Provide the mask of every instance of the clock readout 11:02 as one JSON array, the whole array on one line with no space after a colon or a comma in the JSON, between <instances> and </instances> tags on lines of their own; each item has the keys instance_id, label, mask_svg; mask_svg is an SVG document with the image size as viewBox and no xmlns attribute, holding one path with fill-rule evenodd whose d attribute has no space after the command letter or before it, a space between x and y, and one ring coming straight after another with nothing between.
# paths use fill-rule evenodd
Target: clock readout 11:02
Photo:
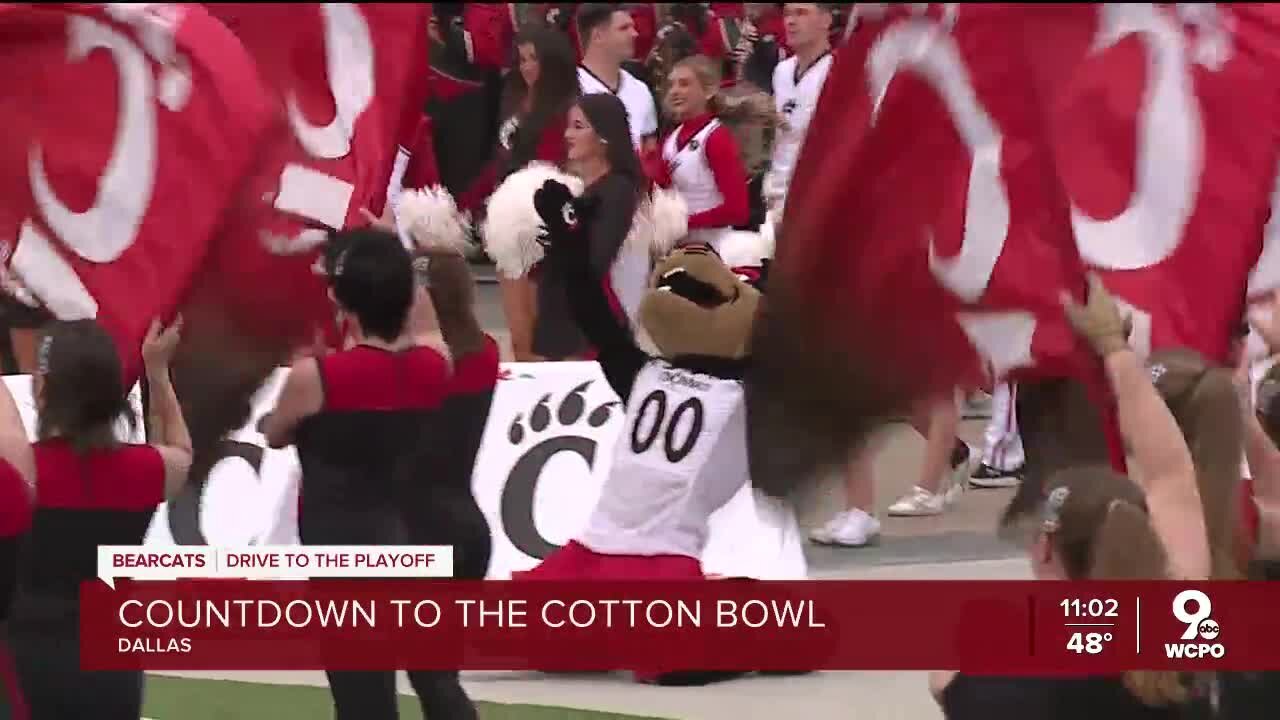
<instances>
[{"instance_id":1,"label":"clock readout 11:02","mask_svg":"<svg viewBox=\"0 0 1280 720\"><path fill-rule=\"evenodd\" d=\"M1079 599L1063 599L1060 604L1067 618L1078 618L1082 617L1095 618L1118 618L1118 600L1110 599L1099 599L1095 598L1083 601Z\"/></svg>"}]
</instances>

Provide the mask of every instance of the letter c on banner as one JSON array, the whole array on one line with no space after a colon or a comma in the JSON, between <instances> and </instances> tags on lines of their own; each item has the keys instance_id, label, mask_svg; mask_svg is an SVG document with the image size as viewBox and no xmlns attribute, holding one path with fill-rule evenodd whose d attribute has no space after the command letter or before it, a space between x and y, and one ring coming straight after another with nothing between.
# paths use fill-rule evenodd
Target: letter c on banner
<instances>
[{"instance_id":1,"label":"letter c on banner","mask_svg":"<svg viewBox=\"0 0 1280 720\"><path fill-rule=\"evenodd\" d=\"M503 526L508 537L516 549L529 556L541 559L546 557L560 547L547 539L537 528L534 516L534 498L541 473L551 458L563 452L575 454L581 457L589 468L594 466L597 442L591 438L573 435L564 435L546 439L521 456L512 468L505 483L500 500L500 510Z\"/></svg>"},{"instance_id":2,"label":"letter c on banner","mask_svg":"<svg viewBox=\"0 0 1280 720\"><path fill-rule=\"evenodd\" d=\"M1145 39L1148 84L1138 117L1135 186L1128 208L1108 221L1091 218L1072 205L1072 223L1082 258L1089 264L1106 270L1132 270L1152 266L1169 257L1178 247L1198 194L1204 149L1202 120L1188 61L1187 41L1180 23L1153 4L1107 3L1099 6L1100 22L1093 53L1112 46L1130 34L1141 34Z\"/></svg>"},{"instance_id":3,"label":"letter c on banner","mask_svg":"<svg viewBox=\"0 0 1280 720\"><path fill-rule=\"evenodd\" d=\"M145 53L127 37L109 26L87 17L74 17L68 20L70 60L84 60L93 49L104 48L108 50L119 73L119 111L114 142L92 206L83 212L74 212L61 201L49 180L43 160L43 151L38 144L31 148L28 163L33 197L52 231L77 255L90 262L107 263L115 260L133 244L154 190L157 167L157 135L153 80Z\"/></svg>"},{"instance_id":4,"label":"letter c on banner","mask_svg":"<svg viewBox=\"0 0 1280 720\"><path fill-rule=\"evenodd\" d=\"M359 6L353 3L322 3L318 5L323 16L327 74L335 106L334 118L326 125L318 126L308 121L299 107L295 96L290 94L287 100L288 115L296 137L307 151L316 158L333 159L345 157L350 151L356 121L370 104L375 95L374 51L370 30Z\"/></svg>"},{"instance_id":5,"label":"letter c on banner","mask_svg":"<svg viewBox=\"0 0 1280 720\"><path fill-rule=\"evenodd\" d=\"M968 150L971 158L963 237L960 253L953 258L939 258L929 230L930 266L939 283L966 302L976 302L986 289L1007 237L1010 215L1008 193L1001 175L1002 135L978 98L959 48L945 26L929 19L917 17L897 24L884 31L868 53L867 72L873 98L872 124L876 122L883 101L894 76L901 71L915 71L939 94Z\"/></svg>"}]
</instances>

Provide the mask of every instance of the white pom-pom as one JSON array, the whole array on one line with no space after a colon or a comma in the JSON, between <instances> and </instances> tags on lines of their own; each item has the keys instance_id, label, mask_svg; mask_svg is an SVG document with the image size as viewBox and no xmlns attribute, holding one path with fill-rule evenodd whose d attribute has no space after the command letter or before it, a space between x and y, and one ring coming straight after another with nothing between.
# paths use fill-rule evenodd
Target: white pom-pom
<instances>
[{"instance_id":1,"label":"white pom-pom","mask_svg":"<svg viewBox=\"0 0 1280 720\"><path fill-rule=\"evenodd\" d=\"M407 233L417 249L429 252L453 252L464 255L469 246L469 223L457 207L452 195L441 187L437 186L418 190L406 190L397 198L396 215L398 224Z\"/></svg>"},{"instance_id":2,"label":"white pom-pom","mask_svg":"<svg viewBox=\"0 0 1280 720\"><path fill-rule=\"evenodd\" d=\"M535 162L508 176L489 198L486 217L481 226L481 234L486 252L494 261L499 273L508 278L522 277L542 258L544 252L538 238L542 231L542 222L534 206L534 195L548 179L565 184L576 197L584 190L580 179L562 172L551 164Z\"/></svg>"},{"instance_id":3,"label":"white pom-pom","mask_svg":"<svg viewBox=\"0 0 1280 720\"><path fill-rule=\"evenodd\" d=\"M688 233L688 224L689 214L687 204L681 195L673 189L659 189L653 191L649 204L650 223L652 227L651 250L658 256L666 256Z\"/></svg>"},{"instance_id":4,"label":"white pom-pom","mask_svg":"<svg viewBox=\"0 0 1280 720\"><path fill-rule=\"evenodd\" d=\"M631 225L623 245L630 251L642 254L646 256L652 252L654 234L652 210L652 203L650 198L644 197L640 202L633 216Z\"/></svg>"},{"instance_id":5,"label":"white pom-pom","mask_svg":"<svg viewBox=\"0 0 1280 720\"><path fill-rule=\"evenodd\" d=\"M726 265L732 268L737 267L759 267L764 259L772 257L772 249L761 232L739 231L729 231L720 235L715 244L718 252Z\"/></svg>"}]
</instances>

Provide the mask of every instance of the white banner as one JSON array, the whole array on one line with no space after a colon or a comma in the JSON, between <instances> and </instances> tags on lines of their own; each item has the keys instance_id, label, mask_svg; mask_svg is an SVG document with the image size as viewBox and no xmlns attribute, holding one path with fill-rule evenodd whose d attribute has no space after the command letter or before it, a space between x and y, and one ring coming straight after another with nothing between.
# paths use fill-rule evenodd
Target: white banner
<instances>
[{"instance_id":1,"label":"white banner","mask_svg":"<svg viewBox=\"0 0 1280 720\"><path fill-rule=\"evenodd\" d=\"M504 363L504 379L499 383L473 475L473 492L493 531L493 553L488 577L505 580L513 571L530 569L552 550L577 536L595 505L609 467L615 438L622 427L623 408L595 363ZM203 486L191 486L182 496L158 509L145 543L158 546L191 545L237 546L297 544L297 497L301 475L295 450L269 450L262 436L253 429L259 416L271 407L286 371L276 373L255 398L253 419L226 442L224 456ZM804 579L807 575L801 536L792 508L745 488L712 518L710 541L702 559L706 573L767 579ZM28 376L5 377L30 431L34 434L34 409Z\"/></svg>"}]
</instances>

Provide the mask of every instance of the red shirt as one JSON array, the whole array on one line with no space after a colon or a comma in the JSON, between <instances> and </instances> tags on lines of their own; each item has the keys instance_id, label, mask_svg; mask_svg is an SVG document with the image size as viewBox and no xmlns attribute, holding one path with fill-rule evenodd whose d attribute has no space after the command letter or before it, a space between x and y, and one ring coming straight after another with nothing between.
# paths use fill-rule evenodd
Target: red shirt
<instances>
[{"instance_id":1,"label":"red shirt","mask_svg":"<svg viewBox=\"0 0 1280 720\"><path fill-rule=\"evenodd\" d=\"M469 60L477 66L494 70L501 70L511 67L515 29L515 4L500 3L467 2L463 14L463 27Z\"/></svg>"},{"instance_id":2,"label":"red shirt","mask_svg":"<svg viewBox=\"0 0 1280 720\"><path fill-rule=\"evenodd\" d=\"M97 551L99 545L142 545L156 507L164 500L165 468L160 452L150 445L125 444L113 448L77 454L66 440L55 438L32 444L37 476L35 509L23 554L31 561L21 563L17 591L9 623L20 625L39 618L73 620L78 613L80 584L97 577Z\"/></svg>"},{"instance_id":3,"label":"red shirt","mask_svg":"<svg viewBox=\"0 0 1280 720\"><path fill-rule=\"evenodd\" d=\"M705 151L707 162L722 199L721 205L690 215L688 224L689 230L740 226L749 221L748 179L735 138L729 129L722 124L707 136ZM646 158L646 167L655 183L666 189L673 186L672 169L661 155L661 150L671 136L670 132L660 144L656 154ZM705 113L683 123L674 130L677 147L683 149L696 134L715 118L711 113Z\"/></svg>"},{"instance_id":4,"label":"red shirt","mask_svg":"<svg viewBox=\"0 0 1280 720\"><path fill-rule=\"evenodd\" d=\"M658 24L658 19L655 4L651 3L635 3L628 9L638 33L634 48L633 59L643 61L653 49L656 39Z\"/></svg>"},{"instance_id":5,"label":"red shirt","mask_svg":"<svg viewBox=\"0 0 1280 720\"><path fill-rule=\"evenodd\" d=\"M775 42L782 52L780 60L791 56L792 52L786 41L784 18L780 12L768 12L755 19L754 24L760 39L770 38Z\"/></svg>"},{"instance_id":6,"label":"red shirt","mask_svg":"<svg viewBox=\"0 0 1280 720\"><path fill-rule=\"evenodd\" d=\"M500 175L506 169L512 171L520 168L507 168L511 150L500 142L495 154L494 159L490 161L481 174L457 199L459 209L475 211L479 210L498 185L501 179ZM532 160L550 163L559 167L563 165L567 159L567 145L565 139L565 132L567 128L567 114L549 120L541 131Z\"/></svg>"}]
</instances>

